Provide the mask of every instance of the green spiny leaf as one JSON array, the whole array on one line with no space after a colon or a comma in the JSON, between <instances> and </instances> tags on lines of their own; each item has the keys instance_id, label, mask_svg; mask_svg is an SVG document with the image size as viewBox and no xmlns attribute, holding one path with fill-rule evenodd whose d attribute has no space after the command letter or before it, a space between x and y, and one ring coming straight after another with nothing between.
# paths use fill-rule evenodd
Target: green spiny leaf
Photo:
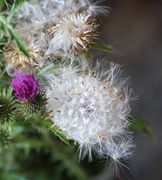
<instances>
[{"instance_id":1,"label":"green spiny leaf","mask_svg":"<svg viewBox=\"0 0 162 180\"><path fill-rule=\"evenodd\" d=\"M111 46L101 45L93 43L92 45L91 43L91 46L92 48L104 51L109 52L113 52L113 48Z\"/></svg>"},{"instance_id":2,"label":"green spiny leaf","mask_svg":"<svg viewBox=\"0 0 162 180\"><path fill-rule=\"evenodd\" d=\"M48 129L52 131L50 132L52 132L58 137L66 144L69 145L69 142L67 138L58 127L54 126L54 124L49 120L44 120L43 124L48 128L50 128Z\"/></svg>"},{"instance_id":3,"label":"green spiny leaf","mask_svg":"<svg viewBox=\"0 0 162 180\"><path fill-rule=\"evenodd\" d=\"M130 126L130 129L135 130L142 132L148 136L148 137L153 139L154 137L153 131L152 130L149 124L148 124L143 120L139 118L132 118L131 120L132 122Z\"/></svg>"},{"instance_id":4,"label":"green spiny leaf","mask_svg":"<svg viewBox=\"0 0 162 180\"><path fill-rule=\"evenodd\" d=\"M24 43L18 35L14 29L11 24L9 24L5 17L1 14L0 15L0 22L3 26L5 30L6 28L6 31L10 34L11 38L15 41L20 50L27 56L29 57L29 54L26 48Z\"/></svg>"}]
</instances>

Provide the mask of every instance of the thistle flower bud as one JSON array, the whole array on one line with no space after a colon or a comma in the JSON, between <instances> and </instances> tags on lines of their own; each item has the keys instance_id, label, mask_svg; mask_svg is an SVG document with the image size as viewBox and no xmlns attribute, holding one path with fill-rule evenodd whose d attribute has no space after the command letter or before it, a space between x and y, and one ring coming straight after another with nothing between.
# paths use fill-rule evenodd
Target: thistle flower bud
<instances>
[{"instance_id":1,"label":"thistle flower bud","mask_svg":"<svg viewBox=\"0 0 162 180\"><path fill-rule=\"evenodd\" d=\"M90 160L92 157L92 150L99 156L104 157L110 156L115 160L122 158L127 158L130 153L130 148L132 147L131 140L131 136L127 132L128 124L129 126L128 116L131 110L130 103L130 95L128 90L124 83L119 79L120 71L118 65L111 65L110 68L105 71L98 72L99 68L98 68L92 72L80 73L75 69L71 67L60 70L60 74L57 76L47 76L50 86L47 90L47 110L51 112L52 120L63 132L68 138L73 140L80 145L80 157L84 157L88 153ZM127 146L123 146L123 144L127 144Z\"/></svg>"},{"instance_id":2,"label":"thistle flower bud","mask_svg":"<svg viewBox=\"0 0 162 180\"><path fill-rule=\"evenodd\" d=\"M37 97L39 90L39 80L34 78L34 73L29 74L19 73L15 73L14 77L11 83L11 86L15 92L15 96L19 99L25 103L28 103L32 101Z\"/></svg>"}]
</instances>

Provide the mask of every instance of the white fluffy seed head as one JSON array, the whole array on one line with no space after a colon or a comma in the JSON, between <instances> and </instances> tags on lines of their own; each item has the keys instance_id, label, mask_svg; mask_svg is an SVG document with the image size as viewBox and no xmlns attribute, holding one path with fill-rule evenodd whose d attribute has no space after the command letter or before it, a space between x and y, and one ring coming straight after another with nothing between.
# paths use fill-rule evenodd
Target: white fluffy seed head
<instances>
[{"instance_id":1,"label":"white fluffy seed head","mask_svg":"<svg viewBox=\"0 0 162 180\"><path fill-rule=\"evenodd\" d=\"M58 56L72 57L74 54L74 56L81 53L85 52L90 44L94 39L96 35L96 28L97 26L95 22L95 19L90 17L85 14L81 13L71 13L71 14L63 16L61 20L53 27L50 30L53 36L49 44L49 47L47 51L47 54L54 54L54 53Z\"/></svg>"},{"instance_id":2,"label":"white fluffy seed head","mask_svg":"<svg viewBox=\"0 0 162 180\"><path fill-rule=\"evenodd\" d=\"M126 92L123 83L120 83L118 74L119 70L117 65L111 65L107 71L98 73L86 72L81 73L76 71L73 67L61 69L59 75L55 76L47 76L50 82L50 87L47 88L47 110L51 112L52 120L63 132L68 138L73 140L77 142L80 146L80 157L84 157L88 153L90 160L92 151L103 157L111 156L115 160L125 157L130 153L131 142L131 138L128 134L126 130L129 124L127 118L129 114L131 109L130 107L129 96ZM121 146L125 142L129 144L126 146Z\"/></svg>"}]
</instances>

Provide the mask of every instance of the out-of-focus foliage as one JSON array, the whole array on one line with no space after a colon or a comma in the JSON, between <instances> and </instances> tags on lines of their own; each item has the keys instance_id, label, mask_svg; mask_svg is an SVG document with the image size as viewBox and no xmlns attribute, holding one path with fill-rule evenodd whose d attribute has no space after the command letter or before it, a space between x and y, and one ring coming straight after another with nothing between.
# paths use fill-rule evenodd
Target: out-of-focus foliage
<instances>
[{"instance_id":1,"label":"out-of-focus foliage","mask_svg":"<svg viewBox=\"0 0 162 180\"><path fill-rule=\"evenodd\" d=\"M98 50L109 52L113 52L113 48L110 46L105 45L101 45L94 43L90 45L92 46L91 47Z\"/></svg>"},{"instance_id":2,"label":"out-of-focus foliage","mask_svg":"<svg viewBox=\"0 0 162 180\"><path fill-rule=\"evenodd\" d=\"M1 0L0 3L0 11L2 11L5 5L5 4L3 0Z\"/></svg>"},{"instance_id":3,"label":"out-of-focus foliage","mask_svg":"<svg viewBox=\"0 0 162 180\"><path fill-rule=\"evenodd\" d=\"M139 118L132 118L131 121L132 119L132 123L130 127L130 128L135 131L139 131L145 134L150 138L153 139L154 137L155 139L154 134L150 125L148 124L143 120Z\"/></svg>"}]
</instances>

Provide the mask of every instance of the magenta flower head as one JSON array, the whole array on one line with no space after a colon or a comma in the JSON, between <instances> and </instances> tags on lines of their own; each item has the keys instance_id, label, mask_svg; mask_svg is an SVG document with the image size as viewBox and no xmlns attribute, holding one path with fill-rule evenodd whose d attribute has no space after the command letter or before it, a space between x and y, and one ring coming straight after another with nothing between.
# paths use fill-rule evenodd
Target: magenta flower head
<instances>
[{"instance_id":1,"label":"magenta flower head","mask_svg":"<svg viewBox=\"0 0 162 180\"><path fill-rule=\"evenodd\" d=\"M22 101L26 103L28 103L34 100L35 100L36 96L38 95L39 89L39 80L34 78L34 73L24 74L26 73L16 73L15 72L14 77L11 83L11 86L15 92L15 96Z\"/></svg>"}]
</instances>

